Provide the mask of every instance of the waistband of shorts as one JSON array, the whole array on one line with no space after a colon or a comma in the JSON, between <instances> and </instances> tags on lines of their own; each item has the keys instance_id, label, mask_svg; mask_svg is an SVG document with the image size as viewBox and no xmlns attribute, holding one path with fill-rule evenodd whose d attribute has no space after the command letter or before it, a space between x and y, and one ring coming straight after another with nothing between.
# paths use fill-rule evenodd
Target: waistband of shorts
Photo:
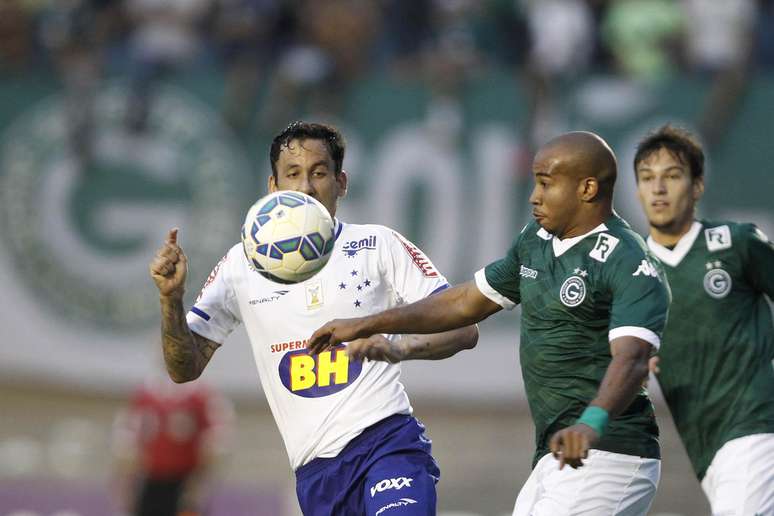
<instances>
[{"instance_id":1,"label":"waistband of shorts","mask_svg":"<svg viewBox=\"0 0 774 516\"><path fill-rule=\"evenodd\" d=\"M302 479L318 472L336 462L373 436L392 427L397 427L410 421L415 420L414 416L407 414L394 414L381 420L366 428L358 435L348 442L347 444L337 456L333 457L318 457L296 469L295 474L297 479Z\"/></svg>"}]
</instances>

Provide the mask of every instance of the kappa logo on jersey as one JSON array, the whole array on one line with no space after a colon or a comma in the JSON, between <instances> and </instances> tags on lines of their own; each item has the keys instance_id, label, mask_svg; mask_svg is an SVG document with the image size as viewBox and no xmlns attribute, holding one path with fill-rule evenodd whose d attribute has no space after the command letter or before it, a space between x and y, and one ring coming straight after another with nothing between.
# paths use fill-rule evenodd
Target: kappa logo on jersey
<instances>
[{"instance_id":1,"label":"kappa logo on jersey","mask_svg":"<svg viewBox=\"0 0 774 516\"><path fill-rule=\"evenodd\" d=\"M637 269L631 276L638 276L643 275L658 278L658 272L656 268L647 260L643 259Z\"/></svg>"},{"instance_id":2,"label":"kappa logo on jersey","mask_svg":"<svg viewBox=\"0 0 774 516\"><path fill-rule=\"evenodd\" d=\"M596 260L604 263L608 258L618 244L619 243L619 239L605 233L600 233L594 246L589 255Z\"/></svg>"},{"instance_id":3,"label":"kappa logo on jersey","mask_svg":"<svg viewBox=\"0 0 774 516\"><path fill-rule=\"evenodd\" d=\"M391 489L399 490L405 487L411 487L411 483L413 482L413 478L400 477L398 478L383 479L370 488L370 491L372 498L378 493Z\"/></svg>"},{"instance_id":4,"label":"kappa logo on jersey","mask_svg":"<svg viewBox=\"0 0 774 516\"><path fill-rule=\"evenodd\" d=\"M342 252L348 257L354 257L359 252L365 250L376 250L376 235L371 235L366 238L358 240L352 240L345 243L342 247Z\"/></svg>"},{"instance_id":5,"label":"kappa logo on jersey","mask_svg":"<svg viewBox=\"0 0 774 516\"><path fill-rule=\"evenodd\" d=\"M560 291L560 300L565 306L572 307L580 305L585 298L586 292L586 285L582 278L578 276L570 276L562 285Z\"/></svg>"},{"instance_id":6,"label":"kappa logo on jersey","mask_svg":"<svg viewBox=\"0 0 774 516\"><path fill-rule=\"evenodd\" d=\"M272 294L268 296L250 300L249 303L251 305L261 304L276 301L282 296L286 295L290 290L277 290L272 292Z\"/></svg>"},{"instance_id":7,"label":"kappa logo on jersey","mask_svg":"<svg viewBox=\"0 0 774 516\"><path fill-rule=\"evenodd\" d=\"M310 356L306 349L291 351L283 356L278 367L279 374L282 384L292 393L303 398L318 398L334 394L344 389L355 381L359 376L362 370L362 361L350 361L346 351L346 346L342 345L314 356Z\"/></svg>"},{"instance_id":8,"label":"kappa logo on jersey","mask_svg":"<svg viewBox=\"0 0 774 516\"><path fill-rule=\"evenodd\" d=\"M706 273L703 280L704 289L710 296L716 299L721 299L726 297L729 293L732 287L732 280L730 275L724 270L720 268L713 268Z\"/></svg>"},{"instance_id":9,"label":"kappa logo on jersey","mask_svg":"<svg viewBox=\"0 0 774 516\"><path fill-rule=\"evenodd\" d=\"M538 272L539 271L523 266L525 265L521 265L520 268L520 276L526 278L534 279L537 278Z\"/></svg>"},{"instance_id":10,"label":"kappa logo on jersey","mask_svg":"<svg viewBox=\"0 0 774 516\"><path fill-rule=\"evenodd\" d=\"M406 506L418 503L417 501L410 498L402 498L397 501L389 504L380 508L375 514L375 516L378 516L386 510Z\"/></svg>"},{"instance_id":11,"label":"kappa logo on jersey","mask_svg":"<svg viewBox=\"0 0 774 516\"><path fill-rule=\"evenodd\" d=\"M730 248L732 245L731 235L729 226L725 225L713 228L709 228L705 230L705 237L708 250L712 252Z\"/></svg>"},{"instance_id":12,"label":"kappa logo on jersey","mask_svg":"<svg viewBox=\"0 0 774 516\"><path fill-rule=\"evenodd\" d=\"M420 270L424 276L433 278L439 276L432 263L419 248L401 238L397 234L395 235L411 257L414 263Z\"/></svg>"}]
</instances>

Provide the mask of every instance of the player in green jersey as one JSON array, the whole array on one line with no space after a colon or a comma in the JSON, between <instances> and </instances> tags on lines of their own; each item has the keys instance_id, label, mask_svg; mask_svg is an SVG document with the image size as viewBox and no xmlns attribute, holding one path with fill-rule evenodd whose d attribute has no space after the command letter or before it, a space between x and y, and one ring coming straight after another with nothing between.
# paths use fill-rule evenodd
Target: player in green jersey
<instances>
[{"instance_id":1,"label":"player in green jersey","mask_svg":"<svg viewBox=\"0 0 774 516\"><path fill-rule=\"evenodd\" d=\"M726 221L714 222L695 219L695 210L703 192L704 155L701 146L689 132L665 125L649 135L639 144L634 162L639 198L650 224L649 248L663 263L673 294L669 321L665 328L660 352L658 380L692 464L715 515L774 515L774 331L770 309L764 296L774 297L774 247L765 235L753 225Z\"/></svg>"},{"instance_id":2,"label":"player in green jersey","mask_svg":"<svg viewBox=\"0 0 774 516\"><path fill-rule=\"evenodd\" d=\"M644 241L611 209L617 167L613 152L603 140L590 132L571 132L554 139L539 150L532 165L536 185L530 199L535 220L527 225L504 257L476 273L475 280L417 302L365 318L332 321L313 334L308 347L317 352L345 341L352 356L374 358L371 349L359 339L378 333L432 333L475 323L504 308L522 305L520 356L527 397L536 429L536 450L533 472L519 494L514 515L614 514L645 515L654 495L660 472L658 430L650 401L642 386L651 352L659 346L669 301L669 289L656 264L650 260Z\"/></svg>"}]
</instances>

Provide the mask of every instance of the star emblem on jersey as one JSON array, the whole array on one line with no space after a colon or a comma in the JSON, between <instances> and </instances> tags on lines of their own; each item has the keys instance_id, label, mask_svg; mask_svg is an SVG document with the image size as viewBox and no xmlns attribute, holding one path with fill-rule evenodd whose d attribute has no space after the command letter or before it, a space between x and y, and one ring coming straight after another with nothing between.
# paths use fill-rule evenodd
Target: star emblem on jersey
<instances>
[{"instance_id":1,"label":"star emblem on jersey","mask_svg":"<svg viewBox=\"0 0 774 516\"><path fill-rule=\"evenodd\" d=\"M577 274L566 279L562 285L560 291L560 301L566 306L571 308L581 304L585 298L586 292L586 286L584 280Z\"/></svg>"},{"instance_id":2,"label":"star emblem on jersey","mask_svg":"<svg viewBox=\"0 0 774 516\"><path fill-rule=\"evenodd\" d=\"M583 278L587 277L588 276L588 272L585 270L579 268L575 268L577 269L574 269L574 274L579 275Z\"/></svg>"},{"instance_id":3,"label":"star emblem on jersey","mask_svg":"<svg viewBox=\"0 0 774 516\"><path fill-rule=\"evenodd\" d=\"M715 261L711 261L706 263L706 270L710 270L714 268L720 268L722 267L722 263L719 259Z\"/></svg>"}]
</instances>

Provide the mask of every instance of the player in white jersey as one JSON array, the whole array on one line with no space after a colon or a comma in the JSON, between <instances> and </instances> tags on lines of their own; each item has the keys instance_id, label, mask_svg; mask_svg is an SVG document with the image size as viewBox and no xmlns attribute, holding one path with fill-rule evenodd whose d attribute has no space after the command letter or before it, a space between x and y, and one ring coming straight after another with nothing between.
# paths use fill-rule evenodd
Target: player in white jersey
<instances>
[{"instance_id":1,"label":"player in white jersey","mask_svg":"<svg viewBox=\"0 0 774 516\"><path fill-rule=\"evenodd\" d=\"M370 314L427 297L449 286L446 280L418 248L385 226L349 224L336 220L336 242L330 262L309 281L289 285L274 283L253 271L247 262L240 243L231 248L210 274L193 308L185 315L182 302L187 262L173 229L150 265L151 274L161 294L163 350L169 375L178 383L196 379L216 350L239 323L245 324L264 391L296 472L298 500L305 515L376 515L388 510L397 515L435 515L438 469L430 453L430 441L424 435L424 427L411 416L412 408L399 378L402 359L441 359L475 346L478 336L475 325L440 334L390 337L379 335L353 342L313 357L307 353L305 340L314 329L329 319ZM320 200L335 218L338 199L346 195L347 174L341 169L345 147L339 131L329 126L296 122L275 137L270 154L272 169L268 190L296 190Z\"/></svg>"}]
</instances>

